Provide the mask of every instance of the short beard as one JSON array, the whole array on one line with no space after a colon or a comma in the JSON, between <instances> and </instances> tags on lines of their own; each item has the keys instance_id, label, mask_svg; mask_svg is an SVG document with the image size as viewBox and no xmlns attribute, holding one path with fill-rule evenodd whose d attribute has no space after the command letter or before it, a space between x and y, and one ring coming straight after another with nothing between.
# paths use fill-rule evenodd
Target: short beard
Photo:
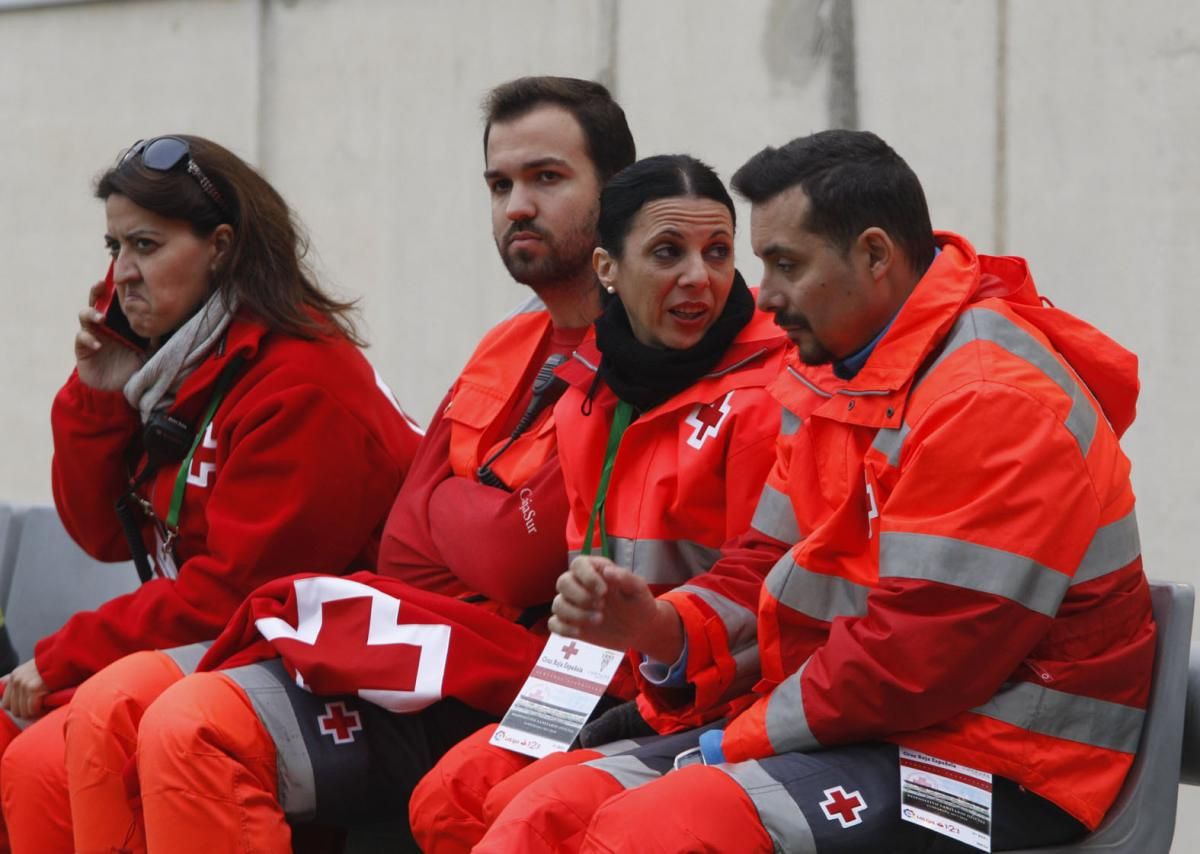
<instances>
[{"instance_id":1,"label":"short beard","mask_svg":"<svg viewBox=\"0 0 1200 854\"><path fill-rule=\"evenodd\" d=\"M590 280L592 255L596 244L596 224L594 214L586 222L557 238L535 228L545 243L546 253L541 257L531 257L520 251L514 253L501 242L497 241L497 249L506 268L515 281L537 289L575 282L585 278ZM515 225L511 230L517 231L521 228Z\"/></svg>"},{"instance_id":2,"label":"short beard","mask_svg":"<svg viewBox=\"0 0 1200 854\"><path fill-rule=\"evenodd\" d=\"M780 326L803 327L807 329L812 337L812 345L806 349L795 344L800 360L807 365L814 366L834 363L836 359L812 334L811 328L804 317L783 312L775 312L775 322Z\"/></svg>"}]
</instances>

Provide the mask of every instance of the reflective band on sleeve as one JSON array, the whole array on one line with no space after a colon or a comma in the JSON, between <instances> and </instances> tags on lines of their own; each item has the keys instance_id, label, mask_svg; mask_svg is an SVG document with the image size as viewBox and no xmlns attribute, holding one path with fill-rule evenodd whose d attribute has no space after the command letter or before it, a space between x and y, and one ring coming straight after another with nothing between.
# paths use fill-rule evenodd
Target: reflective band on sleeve
<instances>
[{"instance_id":1,"label":"reflective band on sleeve","mask_svg":"<svg viewBox=\"0 0 1200 854\"><path fill-rule=\"evenodd\" d=\"M686 540L631 539L611 536L608 540L614 562L633 571L637 576L650 584L678 585L709 571L720 556L720 549Z\"/></svg>"},{"instance_id":2,"label":"reflective band on sleeve","mask_svg":"<svg viewBox=\"0 0 1200 854\"><path fill-rule=\"evenodd\" d=\"M1007 684L990 701L970 711L1037 733L1128 754L1136 754L1145 712L1143 710L1117 703L1059 691L1029 682Z\"/></svg>"},{"instance_id":3,"label":"reflective band on sleeve","mask_svg":"<svg viewBox=\"0 0 1200 854\"><path fill-rule=\"evenodd\" d=\"M904 442L911 429L906 421L898 428L880 428L871 447L885 456L891 466L898 468Z\"/></svg>"},{"instance_id":4,"label":"reflective band on sleeve","mask_svg":"<svg viewBox=\"0 0 1200 854\"><path fill-rule=\"evenodd\" d=\"M213 641L205 641L178 647L162 650L163 654L167 655L180 669L184 675L193 674Z\"/></svg>"},{"instance_id":5,"label":"reflective band on sleeve","mask_svg":"<svg viewBox=\"0 0 1200 854\"><path fill-rule=\"evenodd\" d=\"M714 611L725 627L729 649L736 656L738 651L756 645L757 633L757 617L755 612L709 588L688 584L671 591L672 596L681 593L692 595L706 602Z\"/></svg>"},{"instance_id":6,"label":"reflective band on sleeve","mask_svg":"<svg viewBox=\"0 0 1200 854\"><path fill-rule=\"evenodd\" d=\"M880 577L921 579L1000 596L1050 617L1055 615L1069 584L1069 577L1021 555L952 538L907 532L884 532L880 542Z\"/></svg>"},{"instance_id":7,"label":"reflective band on sleeve","mask_svg":"<svg viewBox=\"0 0 1200 854\"><path fill-rule=\"evenodd\" d=\"M782 410L780 431L782 435L792 435L797 432L803 423L803 419L799 416L793 413L785 407Z\"/></svg>"},{"instance_id":8,"label":"reflective band on sleeve","mask_svg":"<svg viewBox=\"0 0 1200 854\"><path fill-rule=\"evenodd\" d=\"M800 541L801 537L794 511L787 495L767 484L764 487L757 504L751 524L754 529L788 545L793 545Z\"/></svg>"},{"instance_id":9,"label":"reflective band on sleeve","mask_svg":"<svg viewBox=\"0 0 1200 854\"><path fill-rule=\"evenodd\" d=\"M993 343L1040 370L1072 400L1072 406L1064 423L1079 445L1082 454L1086 457L1096 431L1098 417L1096 411L1080 383L1049 349L1010 319L991 309L975 308L963 313L954 325L941 352L914 386L915 389L924 378L933 374L941 363L960 347L977 340Z\"/></svg>"},{"instance_id":10,"label":"reflective band on sleeve","mask_svg":"<svg viewBox=\"0 0 1200 854\"><path fill-rule=\"evenodd\" d=\"M764 828L771 838L776 852L788 854L817 854L817 848L810 825L799 807L783 785L768 774L759 762L753 760L736 763L713 766L726 774L744 790L754 804Z\"/></svg>"},{"instance_id":11,"label":"reflective band on sleeve","mask_svg":"<svg viewBox=\"0 0 1200 854\"><path fill-rule=\"evenodd\" d=\"M632 789L658 778L662 775L631 754L613 755L583 763L583 765L603 771L611 776L626 789Z\"/></svg>"},{"instance_id":12,"label":"reflective band on sleeve","mask_svg":"<svg viewBox=\"0 0 1200 854\"><path fill-rule=\"evenodd\" d=\"M869 588L839 577L812 572L796 564L790 553L785 555L776 563L765 580L765 587L781 604L815 619L828 622L837 617L860 616L866 614L866 605Z\"/></svg>"},{"instance_id":13,"label":"reflective band on sleeve","mask_svg":"<svg viewBox=\"0 0 1200 854\"><path fill-rule=\"evenodd\" d=\"M809 663L809 659L793 674L773 689L768 700L765 718L766 734L776 753L795 751L803 752L816 749L821 746L809 727L802 697L801 686L802 675Z\"/></svg>"},{"instance_id":14,"label":"reflective band on sleeve","mask_svg":"<svg viewBox=\"0 0 1200 854\"><path fill-rule=\"evenodd\" d=\"M1119 570L1127 566L1140 556L1140 540L1135 511L1131 511L1126 516L1098 529L1078 567L1071 582L1072 585L1083 583Z\"/></svg>"},{"instance_id":15,"label":"reflective band on sleeve","mask_svg":"<svg viewBox=\"0 0 1200 854\"><path fill-rule=\"evenodd\" d=\"M254 664L221 671L221 675L237 684L248 696L257 715L273 741L276 751L279 802L289 820L304 821L316 815L316 787L312 763L295 711L280 680L289 678L277 659L267 664Z\"/></svg>"},{"instance_id":16,"label":"reflective band on sleeve","mask_svg":"<svg viewBox=\"0 0 1200 854\"><path fill-rule=\"evenodd\" d=\"M717 703L730 702L750 693L755 685L761 678L761 669L760 650L756 643L737 650L732 653L735 669L734 677L718 698Z\"/></svg>"}]
</instances>

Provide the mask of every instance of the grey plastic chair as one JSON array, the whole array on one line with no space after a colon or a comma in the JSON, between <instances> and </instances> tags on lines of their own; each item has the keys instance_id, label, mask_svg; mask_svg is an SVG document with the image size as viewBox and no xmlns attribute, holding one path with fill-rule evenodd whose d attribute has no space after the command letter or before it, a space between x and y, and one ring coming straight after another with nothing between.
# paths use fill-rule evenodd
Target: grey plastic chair
<instances>
[{"instance_id":1,"label":"grey plastic chair","mask_svg":"<svg viewBox=\"0 0 1200 854\"><path fill-rule=\"evenodd\" d=\"M1096 831L1080 842L1072 845L1023 850L1020 854L1042 854L1050 852L1120 852L1124 854L1168 854L1174 831L1184 728L1185 702L1189 689L1189 654L1195 594L1191 585L1168 582L1151 582L1153 611L1158 630L1151 696L1137 755L1122 790L1108 815Z\"/></svg>"},{"instance_id":2,"label":"grey plastic chair","mask_svg":"<svg viewBox=\"0 0 1200 854\"><path fill-rule=\"evenodd\" d=\"M1187 699L1185 713L1180 780L1183 784L1200 785L1200 641L1192 641L1187 678Z\"/></svg>"},{"instance_id":3,"label":"grey plastic chair","mask_svg":"<svg viewBox=\"0 0 1200 854\"><path fill-rule=\"evenodd\" d=\"M22 662L29 658L37 641L58 629L77 611L93 609L109 599L135 589L140 583L132 563L102 563L88 556L68 535L53 507L36 506L25 509L21 515L10 584L4 606L4 612L11 639Z\"/></svg>"}]
</instances>

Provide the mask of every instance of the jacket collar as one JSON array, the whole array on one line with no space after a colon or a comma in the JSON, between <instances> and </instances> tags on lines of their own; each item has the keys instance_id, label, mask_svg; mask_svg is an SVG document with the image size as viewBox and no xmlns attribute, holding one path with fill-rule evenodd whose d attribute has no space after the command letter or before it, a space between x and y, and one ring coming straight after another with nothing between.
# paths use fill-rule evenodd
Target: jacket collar
<instances>
[{"instance_id":1,"label":"jacket collar","mask_svg":"<svg viewBox=\"0 0 1200 854\"><path fill-rule=\"evenodd\" d=\"M232 359L240 354L245 362L249 363L255 358L269 330L262 322L248 316L243 312L239 312L229 326L224 339L207 359L196 368L180 387L173 410L180 406L189 407L194 398L205 395Z\"/></svg>"},{"instance_id":2,"label":"jacket collar","mask_svg":"<svg viewBox=\"0 0 1200 854\"><path fill-rule=\"evenodd\" d=\"M770 355L780 353L787 344L786 338L768 313L756 310L749 323L739 332L713 369L700 380L664 404L643 414L639 421L658 413L697 403L709 403L715 393L714 383L721 391L739 387L768 385L778 374L779 362ZM570 385L588 393L595 377L602 356L590 331L571 357L555 373ZM604 385L596 391L596 400L607 406L615 403L615 395Z\"/></svg>"},{"instance_id":3,"label":"jacket collar","mask_svg":"<svg viewBox=\"0 0 1200 854\"><path fill-rule=\"evenodd\" d=\"M812 386L815 382L830 399L813 414L863 426L898 427L902 418L903 402L918 371L945 337L964 307L974 296L980 285L980 262L973 247L963 238L950 232L935 232L941 251L902 306L894 321L859 372L849 382L831 381L829 374L803 365L793 349L788 361L788 368L772 389L786 407L793 393L797 400L812 393Z\"/></svg>"}]
</instances>

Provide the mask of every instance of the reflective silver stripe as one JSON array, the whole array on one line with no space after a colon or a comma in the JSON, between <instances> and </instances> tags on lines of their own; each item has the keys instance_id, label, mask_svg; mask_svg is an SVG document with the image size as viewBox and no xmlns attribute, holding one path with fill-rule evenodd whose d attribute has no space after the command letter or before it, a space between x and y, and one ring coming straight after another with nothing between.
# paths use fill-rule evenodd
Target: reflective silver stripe
<instances>
[{"instance_id":1,"label":"reflective silver stripe","mask_svg":"<svg viewBox=\"0 0 1200 854\"><path fill-rule=\"evenodd\" d=\"M801 677L811 658L802 665L800 669L774 688L769 696L765 718L767 736L776 753L813 750L821 746L809 727L801 693Z\"/></svg>"},{"instance_id":2,"label":"reflective silver stripe","mask_svg":"<svg viewBox=\"0 0 1200 854\"><path fill-rule=\"evenodd\" d=\"M880 428L872 445L873 449L883 454L887 459L889 464L894 467L898 467L904 442L911 430L907 422L903 422L899 428Z\"/></svg>"},{"instance_id":3,"label":"reflective silver stripe","mask_svg":"<svg viewBox=\"0 0 1200 854\"><path fill-rule=\"evenodd\" d=\"M754 529L775 539L790 545L800 542L801 536L790 500L787 495L767 484L760 495L751 524Z\"/></svg>"},{"instance_id":4,"label":"reflective silver stripe","mask_svg":"<svg viewBox=\"0 0 1200 854\"><path fill-rule=\"evenodd\" d=\"M638 742L632 739L622 739L610 743L590 748L589 749L599 753L606 757L609 757L628 752L639 747Z\"/></svg>"},{"instance_id":5,"label":"reflective silver stripe","mask_svg":"<svg viewBox=\"0 0 1200 854\"><path fill-rule=\"evenodd\" d=\"M590 370L594 372L598 371L598 367L582 356L577 352L572 352L572 358L573 358L581 363Z\"/></svg>"},{"instance_id":6,"label":"reflective silver stripe","mask_svg":"<svg viewBox=\"0 0 1200 854\"><path fill-rule=\"evenodd\" d=\"M720 556L720 549L686 540L633 539L609 537L614 563L630 569L647 583L677 585L709 571Z\"/></svg>"},{"instance_id":7,"label":"reflective silver stripe","mask_svg":"<svg viewBox=\"0 0 1200 854\"><path fill-rule=\"evenodd\" d=\"M167 655L180 669L185 676L195 672L196 668L212 644L212 641L205 641L178 647L162 650L163 654Z\"/></svg>"},{"instance_id":8,"label":"reflective silver stripe","mask_svg":"<svg viewBox=\"0 0 1200 854\"><path fill-rule=\"evenodd\" d=\"M989 701L971 711L1036 733L1130 754L1136 753L1144 717L1144 710L1117 703L1059 691L1029 682L1008 684Z\"/></svg>"},{"instance_id":9,"label":"reflective silver stripe","mask_svg":"<svg viewBox=\"0 0 1200 854\"><path fill-rule=\"evenodd\" d=\"M262 664L252 664L220 672L244 690L276 747L276 753L279 802L290 820L310 820L316 812L316 795L314 774L310 757L293 708L280 678L288 678L281 670L278 674Z\"/></svg>"},{"instance_id":10,"label":"reflective silver stripe","mask_svg":"<svg viewBox=\"0 0 1200 854\"><path fill-rule=\"evenodd\" d=\"M1070 582L1069 576L1042 565L1025 556L948 537L907 532L885 532L880 539L880 577L923 579L1003 597L1050 617L1055 615Z\"/></svg>"},{"instance_id":11,"label":"reflective silver stripe","mask_svg":"<svg viewBox=\"0 0 1200 854\"><path fill-rule=\"evenodd\" d=\"M609 756L583 763L583 765L604 771L609 774L626 789L632 789L663 776L635 756L628 754Z\"/></svg>"},{"instance_id":12,"label":"reflective silver stripe","mask_svg":"<svg viewBox=\"0 0 1200 854\"><path fill-rule=\"evenodd\" d=\"M633 571L637 576L648 583L676 586L709 571L720 556L720 550L687 540L659 540L610 537L608 541L612 550L614 562ZM582 553L579 549L568 551L568 564Z\"/></svg>"},{"instance_id":13,"label":"reflective silver stripe","mask_svg":"<svg viewBox=\"0 0 1200 854\"><path fill-rule=\"evenodd\" d=\"M833 396L831 392L825 391L814 384L800 373L788 365L786 371L794 378L800 382L817 395L824 398L830 398Z\"/></svg>"},{"instance_id":14,"label":"reflective silver stripe","mask_svg":"<svg viewBox=\"0 0 1200 854\"><path fill-rule=\"evenodd\" d=\"M799 807L783 785L768 774L756 760L713 766L726 774L744 790L754 804L764 828L771 837L775 851L787 854L817 854L817 848L810 825Z\"/></svg>"},{"instance_id":15,"label":"reflective silver stripe","mask_svg":"<svg viewBox=\"0 0 1200 854\"><path fill-rule=\"evenodd\" d=\"M547 310L544 303L538 296L533 295L521 303L504 317L501 322L508 320L522 314Z\"/></svg>"},{"instance_id":16,"label":"reflective silver stripe","mask_svg":"<svg viewBox=\"0 0 1200 854\"><path fill-rule=\"evenodd\" d=\"M1072 406L1064 423L1079 444L1082 454L1086 457L1096 430L1098 416L1080 383L1049 349L1012 321L992 309L976 308L964 313L955 323L942 351L924 374L930 376L940 363L960 347L975 340L989 341L1039 369L1072 400Z\"/></svg>"},{"instance_id":17,"label":"reflective silver stripe","mask_svg":"<svg viewBox=\"0 0 1200 854\"><path fill-rule=\"evenodd\" d=\"M718 703L728 702L749 694L761 678L761 668L760 651L757 644L753 644L732 652L735 666L734 677L716 701Z\"/></svg>"},{"instance_id":18,"label":"reflective silver stripe","mask_svg":"<svg viewBox=\"0 0 1200 854\"><path fill-rule=\"evenodd\" d=\"M684 593L703 599L714 611L725 627L729 649L736 656L738 651L756 645L757 635L757 618L755 612L709 588L686 584L675 589L671 594Z\"/></svg>"},{"instance_id":19,"label":"reflective silver stripe","mask_svg":"<svg viewBox=\"0 0 1200 854\"><path fill-rule=\"evenodd\" d=\"M1141 554L1139 534L1135 511L1131 511L1126 516L1098 529L1081 561L1071 582L1072 585L1083 583L1121 569L1129 565Z\"/></svg>"},{"instance_id":20,"label":"reflective silver stripe","mask_svg":"<svg viewBox=\"0 0 1200 854\"><path fill-rule=\"evenodd\" d=\"M766 588L781 604L815 619L829 622L840 616L860 616L866 613L866 604L869 588L839 577L811 572L796 564L790 553L783 556L775 565L767 576L765 583Z\"/></svg>"},{"instance_id":21,"label":"reflective silver stripe","mask_svg":"<svg viewBox=\"0 0 1200 854\"><path fill-rule=\"evenodd\" d=\"M765 347L756 352L718 371L712 372L705 375L706 378L718 378L736 370L759 358L768 351Z\"/></svg>"},{"instance_id":22,"label":"reflective silver stripe","mask_svg":"<svg viewBox=\"0 0 1200 854\"><path fill-rule=\"evenodd\" d=\"M784 407L781 414L781 426L780 431L782 435L791 435L795 434L803 423L803 419L799 416Z\"/></svg>"}]
</instances>

